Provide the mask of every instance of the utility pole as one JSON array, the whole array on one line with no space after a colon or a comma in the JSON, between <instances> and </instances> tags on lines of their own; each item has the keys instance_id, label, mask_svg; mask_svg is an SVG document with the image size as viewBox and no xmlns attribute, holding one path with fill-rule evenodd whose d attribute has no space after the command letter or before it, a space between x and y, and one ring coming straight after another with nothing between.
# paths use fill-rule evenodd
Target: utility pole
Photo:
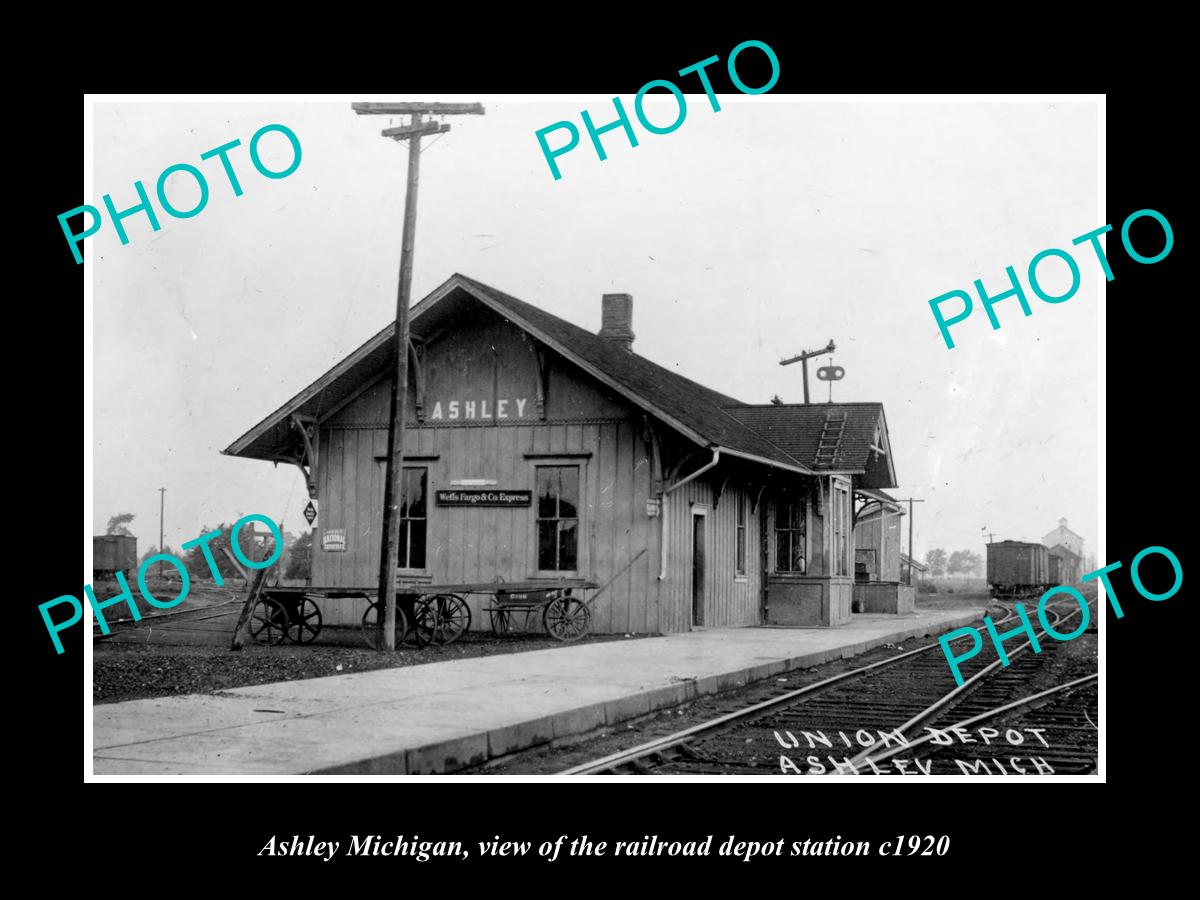
<instances>
[{"instance_id":1,"label":"utility pole","mask_svg":"<svg viewBox=\"0 0 1200 900\"><path fill-rule=\"evenodd\" d=\"M831 339L826 347L821 349L809 351L805 351L794 357L780 361L781 366L793 364L798 361L802 363L804 394L804 403L808 405L810 401L809 394L809 389L807 359L825 354L834 352L836 348L833 340Z\"/></svg>"},{"instance_id":2,"label":"utility pole","mask_svg":"<svg viewBox=\"0 0 1200 900\"><path fill-rule=\"evenodd\" d=\"M416 219L421 136L449 132L450 125L422 121L422 115L484 114L483 105L475 103L352 103L352 109L359 115L410 115L410 124L382 130L382 136L409 143L409 151L399 280L393 345L395 370L390 399L388 446L386 465L379 585L379 598L383 614L377 617L378 637L376 646L395 650L396 574L399 552L400 508L403 481L403 452L409 334L409 315Z\"/></svg>"},{"instance_id":3,"label":"utility pole","mask_svg":"<svg viewBox=\"0 0 1200 900\"><path fill-rule=\"evenodd\" d=\"M164 544L164 525L165 493L166 487L160 487L160 539L158 553L165 553ZM163 576L163 561L159 561L158 569L160 580Z\"/></svg>"},{"instance_id":4,"label":"utility pole","mask_svg":"<svg viewBox=\"0 0 1200 900\"><path fill-rule=\"evenodd\" d=\"M917 502L927 502L923 500L911 498L906 498L900 499L896 502L907 502L909 506L909 563L907 569L907 584L911 585L912 564L914 560L913 552L913 504Z\"/></svg>"}]
</instances>

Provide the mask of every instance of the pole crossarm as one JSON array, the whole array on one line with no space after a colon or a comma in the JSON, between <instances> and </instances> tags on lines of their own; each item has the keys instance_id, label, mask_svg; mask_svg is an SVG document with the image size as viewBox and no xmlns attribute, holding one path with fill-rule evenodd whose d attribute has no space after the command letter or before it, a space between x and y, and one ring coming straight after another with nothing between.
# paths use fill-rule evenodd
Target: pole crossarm
<instances>
[{"instance_id":1,"label":"pole crossarm","mask_svg":"<svg viewBox=\"0 0 1200 900\"><path fill-rule=\"evenodd\" d=\"M361 115L389 115L422 114L442 115L471 114L483 115L486 111L481 103L401 102L397 103L356 102L351 104L355 113Z\"/></svg>"},{"instance_id":2,"label":"pole crossarm","mask_svg":"<svg viewBox=\"0 0 1200 900\"><path fill-rule=\"evenodd\" d=\"M804 402L807 406L810 402L807 361L811 358L836 351L835 342L831 339L826 347L817 350L805 351L796 356L780 361L780 366L786 366L801 361L804 393ZM832 383L830 389L830 397L832 388Z\"/></svg>"},{"instance_id":3,"label":"pole crossarm","mask_svg":"<svg viewBox=\"0 0 1200 900\"><path fill-rule=\"evenodd\" d=\"M817 350L805 351L796 356L780 361L779 365L784 366L792 364L796 362L804 361L810 358L828 353L833 353L836 349L834 341L831 339L827 346Z\"/></svg>"},{"instance_id":4,"label":"pole crossarm","mask_svg":"<svg viewBox=\"0 0 1200 900\"><path fill-rule=\"evenodd\" d=\"M381 132L382 136L389 137L399 140L404 140L416 136L430 135L447 132L452 129L450 124L423 123L425 124L400 126L385 129Z\"/></svg>"}]
</instances>

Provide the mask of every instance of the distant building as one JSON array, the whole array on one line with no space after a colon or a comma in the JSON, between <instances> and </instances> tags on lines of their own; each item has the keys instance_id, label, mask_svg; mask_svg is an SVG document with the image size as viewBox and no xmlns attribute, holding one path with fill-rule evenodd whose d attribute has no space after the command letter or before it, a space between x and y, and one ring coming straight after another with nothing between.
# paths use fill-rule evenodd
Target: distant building
<instances>
[{"instance_id":1,"label":"distant building","mask_svg":"<svg viewBox=\"0 0 1200 900\"><path fill-rule=\"evenodd\" d=\"M879 489L859 488L858 493L863 502L856 513L854 530L855 550L855 570L854 601L856 611L875 613L904 613L914 611L915 590L909 583L909 570L901 564L906 557L901 551L903 506L894 498Z\"/></svg>"},{"instance_id":2,"label":"distant building","mask_svg":"<svg viewBox=\"0 0 1200 900\"><path fill-rule=\"evenodd\" d=\"M902 582L901 547L901 519L904 514L902 506L882 490L864 490L859 491L867 501L859 510L855 519L855 582L883 582L898 583Z\"/></svg>"},{"instance_id":3,"label":"distant building","mask_svg":"<svg viewBox=\"0 0 1200 900\"><path fill-rule=\"evenodd\" d=\"M1051 546L1048 552L1050 567L1050 580L1056 584L1073 584L1079 581L1082 573L1081 566L1081 557L1062 544Z\"/></svg>"},{"instance_id":4,"label":"distant building","mask_svg":"<svg viewBox=\"0 0 1200 900\"><path fill-rule=\"evenodd\" d=\"M1082 559L1084 542L1083 537L1068 528L1066 518L1060 518L1058 527L1042 537L1041 543L1050 548L1060 545L1066 548L1077 557Z\"/></svg>"}]
</instances>

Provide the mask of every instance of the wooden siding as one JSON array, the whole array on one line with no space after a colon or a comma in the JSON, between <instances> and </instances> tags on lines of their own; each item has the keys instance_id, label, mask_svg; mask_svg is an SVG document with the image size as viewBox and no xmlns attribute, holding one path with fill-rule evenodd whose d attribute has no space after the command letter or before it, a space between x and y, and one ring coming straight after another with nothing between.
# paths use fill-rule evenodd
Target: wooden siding
<instances>
[{"instance_id":1,"label":"wooden siding","mask_svg":"<svg viewBox=\"0 0 1200 900\"><path fill-rule=\"evenodd\" d=\"M666 579L659 581L662 517L649 517L644 506L652 493L652 466L639 422L622 422L465 428L413 428L407 433L412 457L405 465L429 467L429 494L459 478L490 478L503 488L534 489L534 465L557 460L581 465L582 538L580 549L581 575L603 584L646 547L646 552L599 596L594 611L593 630L603 633L679 632L691 629L691 518L693 503L708 506L706 627L758 625L761 587L759 509L752 514L749 507L758 490L754 484L728 485L714 510L712 480L700 478L669 495L666 505L669 548ZM344 424L321 429L320 512L314 543L314 584L333 587L371 587L377 576L386 430ZM537 573L533 507L442 507L430 504L427 530L427 580L443 583L529 579ZM322 605L328 624L358 625L363 609L362 601L329 601ZM746 503L746 575L736 575L736 502ZM348 542L344 553L321 550L322 530L345 528ZM474 626L487 627L486 598L470 598ZM551 455L550 459L528 459L525 454Z\"/></svg>"},{"instance_id":2,"label":"wooden siding","mask_svg":"<svg viewBox=\"0 0 1200 900\"><path fill-rule=\"evenodd\" d=\"M726 476L719 474L711 478L704 475L667 495L665 516L668 533L667 577L663 582L663 632L681 632L690 630L692 621L692 516L697 503L707 509L704 627L722 627L760 624L761 579L759 509L751 514L750 504L757 493L757 486L728 484L714 510L713 505L714 482L718 485ZM746 575L736 575L736 503L739 498L746 504ZM661 560L656 558L656 574Z\"/></svg>"},{"instance_id":3,"label":"wooden siding","mask_svg":"<svg viewBox=\"0 0 1200 900\"><path fill-rule=\"evenodd\" d=\"M752 513L749 505L759 493L759 468L725 463L669 495L664 505L669 549L665 579L659 579L663 517L646 514L664 464L708 452L690 445L548 351L544 352L544 419L536 411L538 359L529 339L499 319L483 317L431 342L424 350L424 422L415 421L415 385L410 385L404 465L428 467L427 565L422 573L400 572L401 581L443 583L529 580L537 577L536 498L533 507L438 507L434 493L461 479L489 479L501 490L535 490L535 467L540 464L577 464L581 470L579 576L603 585L615 576L593 608L593 630L598 633L677 632L691 630L692 503L708 506L705 626L716 627L759 624L761 599L760 508ZM313 584L320 587L374 587L377 580L390 381L385 378L364 385L357 395L320 421L318 479L319 515L314 535ZM330 625L359 625L365 602L326 600L321 607ZM449 400L490 399L491 419L447 419ZM746 573L736 574L736 503L746 504ZM522 419L497 420L495 403L504 397L527 398ZM321 537L329 529L346 529L345 552L324 552ZM488 628L487 597L469 597L474 628ZM649 426L657 427L667 460L655 459ZM725 489L714 508L714 488L724 483ZM436 403L442 402L442 419L432 419Z\"/></svg>"},{"instance_id":4,"label":"wooden siding","mask_svg":"<svg viewBox=\"0 0 1200 900\"><path fill-rule=\"evenodd\" d=\"M855 549L875 549L875 571L870 574L869 581L899 582L901 578L900 554L901 550L901 513L885 510L881 515L877 512L858 522L855 529Z\"/></svg>"},{"instance_id":5,"label":"wooden siding","mask_svg":"<svg viewBox=\"0 0 1200 900\"><path fill-rule=\"evenodd\" d=\"M460 478L493 478L501 489L534 489L535 465L563 463L581 466L580 576L604 584L645 547L647 551L601 595L594 610L593 629L599 632L659 632L667 626L658 604L659 521L647 516L645 506L651 490L648 453L633 422L614 422L470 428L414 428L407 433L413 457L405 466L428 466L428 495ZM323 467L319 473L320 518L314 544L314 584L333 587L372 586L377 576L386 430L344 426L321 429ZM498 575L509 581L536 578L535 507L443 507L431 502L428 507L426 579L443 583L491 581ZM362 602L328 601L323 608L330 624L357 624ZM347 544L345 552L325 552L320 548L323 529L346 528ZM474 623L486 626L485 598L470 598ZM526 454L551 455L545 459L527 458Z\"/></svg>"}]
</instances>

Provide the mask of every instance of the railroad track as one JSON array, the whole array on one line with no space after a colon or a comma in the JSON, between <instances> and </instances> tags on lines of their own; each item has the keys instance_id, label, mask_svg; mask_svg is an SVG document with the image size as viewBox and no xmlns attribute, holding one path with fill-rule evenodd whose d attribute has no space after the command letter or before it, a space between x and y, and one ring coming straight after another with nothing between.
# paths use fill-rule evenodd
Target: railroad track
<instances>
[{"instance_id":1,"label":"railroad track","mask_svg":"<svg viewBox=\"0 0 1200 900\"><path fill-rule=\"evenodd\" d=\"M1057 764L1074 773L1094 762L1094 725L1084 726L1081 711L1090 705L1095 723L1095 701L1074 696L1090 682L1094 697L1095 675L1043 693L1041 689L1050 662L1061 651L1060 644L1038 629L1041 654L1032 653L1028 640L1006 648L1011 664L1003 668L999 660L984 652L961 666L965 684L958 687L936 642L765 700L661 738L568 769L558 774L779 774L783 771L858 774L898 774L897 770L917 774L925 768L893 761L900 757L947 765L947 751L963 752L963 746L943 747L932 740L927 728L988 727L979 723L1009 718L1031 708L1044 708L1058 723L1046 741L1063 752L1045 764L1059 772ZM1047 612L1057 632L1081 613L1077 605L1048 605ZM1017 618L1011 605L999 605L1004 617L992 620L1000 627ZM782 756L795 757L792 770L782 768ZM1013 698L1023 698L1025 706L1012 704ZM975 759L978 742L968 748ZM822 761L804 768L811 757ZM995 744L997 752L1012 747ZM995 775L994 763L985 763ZM1020 747L1022 757L1031 749Z\"/></svg>"},{"instance_id":2,"label":"railroad track","mask_svg":"<svg viewBox=\"0 0 1200 900\"><path fill-rule=\"evenodd\" d=\"M128 629L113 627L130 625L139 626L144 622L152 622L188 616L188 621L202 621L229 615L225 608L234 604L244 602L244 598L227 591L221 592L229 595L229 599L201 606L185 607L164 611L142 614L139 619L127 617L106 620L110 630L110 634L103 634L97 621L93 620L93 640L98 641L106 640ZM197 613L213 613L201 616Z\"/></svg>"}]
</instances>

